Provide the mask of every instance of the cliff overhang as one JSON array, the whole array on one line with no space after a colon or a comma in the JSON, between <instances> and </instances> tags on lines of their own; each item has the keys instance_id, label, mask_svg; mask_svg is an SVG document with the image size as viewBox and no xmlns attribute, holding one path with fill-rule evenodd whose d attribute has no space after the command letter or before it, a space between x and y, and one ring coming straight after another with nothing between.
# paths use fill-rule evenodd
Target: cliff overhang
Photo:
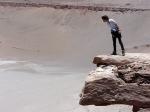
<instances>
[{"instance_id":1,"label":"cliff overhang","mask_svg":"<svg viewBox=\"0 0 150 112\"><path fill-rule=\"evenodd\" d=\"M133 105L133 112L136 112L140 110L140 108L150 108L150 54L130 53L125 56L101 55L95 57L93 61L93 63L97 65L96 69L90 72L85 81L85 86L84 86L81 94L81 98L79 103L82 105L93 105L100 106L116 104L120 104Z\"/></svg>"}]
</instances>

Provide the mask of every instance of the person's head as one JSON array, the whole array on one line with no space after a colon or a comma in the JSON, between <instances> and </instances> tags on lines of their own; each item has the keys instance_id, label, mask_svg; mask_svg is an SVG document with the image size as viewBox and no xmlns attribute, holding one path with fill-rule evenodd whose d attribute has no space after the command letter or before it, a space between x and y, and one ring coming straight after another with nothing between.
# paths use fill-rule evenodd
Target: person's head
<instances>
[{"instance_id":1,"label":"person's head","mask_svg":"<svg viewBox=\"0 0 150 112\"><path fill-rule=\"evenodd\" d=\"M108 22L109 21L109 17L106 15L102 16L103 23L104 22Z\"/></svg>"}]
</instances>

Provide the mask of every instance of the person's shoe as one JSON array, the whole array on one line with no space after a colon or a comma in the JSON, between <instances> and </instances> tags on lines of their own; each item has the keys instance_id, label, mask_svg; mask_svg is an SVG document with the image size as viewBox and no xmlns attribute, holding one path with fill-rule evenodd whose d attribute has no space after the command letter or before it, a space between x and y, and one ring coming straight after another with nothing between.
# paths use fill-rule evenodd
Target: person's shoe
<instances>
[{"instance_id":1,"label":"person's shoe","mask_svg":"<svg viewBox=\"0 0 150 112\"><path fill-rule=\"evenodd\" d=\"M116 54L118 53L114 52L110 55L118 55Z\"/></svg>"},{"instance_id":2,"label":"person's shoe","mask_svg":"<svg viewBox=\"0 0 150 112\"><path fill-rule=\"evenodd\" d=\"M122 50L122 56L125 56L125 50Z\"/></svg>"}]
</instances>

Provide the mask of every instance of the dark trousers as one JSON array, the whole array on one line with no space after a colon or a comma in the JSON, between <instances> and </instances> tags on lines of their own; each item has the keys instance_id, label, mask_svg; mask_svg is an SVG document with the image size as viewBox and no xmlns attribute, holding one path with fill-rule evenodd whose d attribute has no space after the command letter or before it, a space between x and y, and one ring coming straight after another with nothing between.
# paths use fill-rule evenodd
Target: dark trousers
<instances>
[{"instance_id":1,"label":"dark trousers","mask_svg":"<svg viewBox=\"0 0 150 112\"><path fill-rule=\"evenodd\" d=\"M121 47L121 50L125 50L124 47L122 40L122 36L120 32L118 31L113 32L115 31L111 31L112 36L113 44L114 51L112 51L116 53L116 42L117 38Z\"/></svg>"}]
</instances>

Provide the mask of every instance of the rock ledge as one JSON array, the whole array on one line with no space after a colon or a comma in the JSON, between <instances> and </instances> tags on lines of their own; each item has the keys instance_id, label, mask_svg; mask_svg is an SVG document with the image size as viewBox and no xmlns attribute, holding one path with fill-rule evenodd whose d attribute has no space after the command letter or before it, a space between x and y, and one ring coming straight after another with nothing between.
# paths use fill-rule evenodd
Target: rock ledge
<instances>
[{"instance_id":1,"label":"rock ledge","mask_svg":"<svg viewBox=\"0 0 150 112\"><path fill-rule=\"evenodd\" d=\"M104 55L96 56L93 61L93 63L97 65L97 68L91 72L90 73L87 77L85 81L85 85L83 89L81 94L81 98L79 103L82 105L92 105L101 106L115 104L120 104L133 105L133 112L137 112L140 111L140 107L141 108L145 109L150 108L150 54L130 53L125 56L112 56ZM147 111L142 111L145 112Z\"/></svg>"}]
</instances>

